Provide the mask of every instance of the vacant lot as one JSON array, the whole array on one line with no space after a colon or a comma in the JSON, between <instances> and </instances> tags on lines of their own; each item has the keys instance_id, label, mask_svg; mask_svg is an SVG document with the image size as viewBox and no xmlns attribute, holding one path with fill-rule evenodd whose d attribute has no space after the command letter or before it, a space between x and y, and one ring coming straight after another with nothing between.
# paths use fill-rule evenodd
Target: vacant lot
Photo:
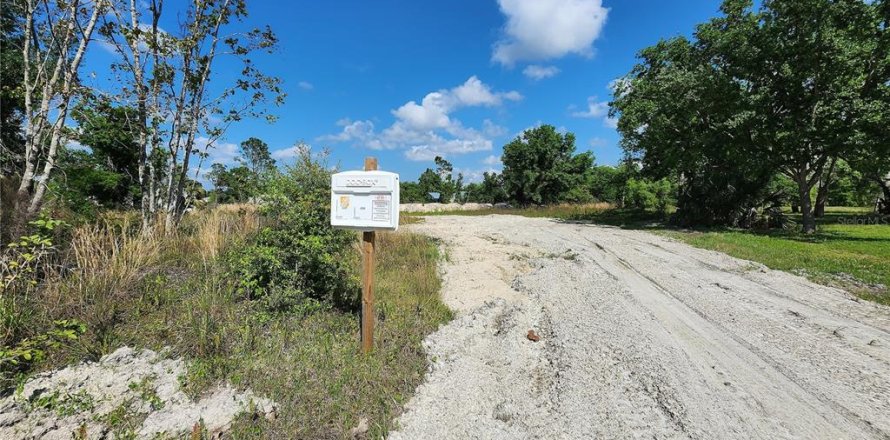
<instances>
[{"instance_id":1,"label":"vacant lot","mask_svg":"<svg viewBox=\"0 0 890 440\"><path fill-rule=\"evenodd\" d=\"M890 309L796 276L642 231L515 216L433 216L409 228L440 238L450 251L442 298L459 312L457 319L429 337L426 343L433 365L427 382L418 389L392 438L888 438L890 431Z\"/></svg>"},{"instance_id":2,"label":"vacant lot","mask_svg":"<svg viewBox=\"0 0 890 440\"><path fill-rule=\"evenodd\" d=\"M890 224L848 224L871 214L867 208L843 207L829 209L825 217L820 220L819 231L812 235L800 234L794 227L787 230L754 231L728 228L691 230L666 227L667 216L661 214L615 209L605 205L567 205L531 209L502 209L494 208L487 210L433 214L472 216L497 214L502 215L519 215L527 217L551 217L567 221L610 225L628 229L642 229L664 234L697 247L720 251L735 257L762 263L773 269L790 271L820 283L843 288L865 299L890 305ZM796 221L799 217L792 214L791 219Z\"/></svg>"}]
</instances>

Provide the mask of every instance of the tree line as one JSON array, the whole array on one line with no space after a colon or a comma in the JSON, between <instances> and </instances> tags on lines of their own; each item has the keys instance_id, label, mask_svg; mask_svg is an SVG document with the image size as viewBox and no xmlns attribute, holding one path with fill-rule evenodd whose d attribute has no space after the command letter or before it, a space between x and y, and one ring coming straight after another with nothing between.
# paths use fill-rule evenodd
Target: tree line
<instances>
[{"instance_id":1,"label":"tree line","mask_svg":"<svg viewBox=\"0 0 890 440\"><path fill-rule=\"evenodd\" d=\"M503 173L485 173L482 182L456 187L449 181L450 165L425 172L418 184L406 184L405 198L412 201L451 201L458 192L457 201L508 202L522 206L595 200L642 208L664 210L670 205L677 205L672 219L681 225L719 225L750 226L753 217L779 212L780 207L789 205L801 214L803 232L815 232L815 218L824 215L826 204L869 206L890 215L890 3L886 0L766 0L756 9L751 0L724 0L720 16L698 26L692 38L674 37L643 49L630 73L613 82L609 116L617 118L625 158L619 167L593 166L593 156L588 153L575 154L574 137L546 125L527 131L503 147ZM433 190L439 198L426 195Z\"/></svg>"},{"instance_id":2,"label":"tree line","mask_svg":"<svg viewBox=\"0 0 890 440\"><path fill-rule=\"evenodd\" d=\"M676 173L654 174L650 165L629 154L617 165L597 165L591 152L576 153L574 133L560 133L553 125L542 125L527 130L503 147L503 172L484 172L480 182L466 183L462 174L454 175L452 163L441 157L435 157L435 168L427 168L416 182L402 181L400 194L402 203L480 203L503 204L519 207L569 203L607 202L619 208L668 214L675 208L670 220L687 225L710 225L719 224L748 227L763 217L750 218L752 206L763 211L799 203L797 183L785 175L767 170L767 176L761 180L746 170L731 172L729 163L722 169L713 169L707 186ZM863 206L871 204L881 193L881 187L867 174L854 168L850 163L842 159L835 159L824 172L831 175L830 181L820 181L809 196L817 201L823 215L825 204L837 206ZM725 212L726 217L721 219L713 213ZM695 192L715 191L711 193L699 194Z\"/></svg>"},{"instance_id":3,"label":"tree line","mask_svg":"<svg viewBox=\"0 0 890 440\"><path fill-rule=\"evenodd\" d=\"M113 196L121 204L139 207L145 232L160 218L168 230L174 230L202 188L194 182L208 152L233 123L248 117L275 120L264 103L280 104L284 98L279 79L257 70L252 57L274 51L278 40L269 27L246 29L241 25L248 13L245 0L197 0L182 8L157 0L10 0L4 2L0 17L0 75L3 79L0 140L0 166L3 172L0 211L4 233L11 234L36 216L48 200L64 199L65 191L53 189L63 181L65 187L91 186L90 201L96 203ZM108 83L100 87L85 82L81 75L84 55L98 43L115 54ZM224 57L240 74L228 79L213 73ZM66 148L74 142L89 146L89 152ZM179 21L169 29L161 28L162 19ZM60 173L62 164L77 173ZM69 126L72 119L78 123L76 129Z\"/></svg>"}]
</instances>

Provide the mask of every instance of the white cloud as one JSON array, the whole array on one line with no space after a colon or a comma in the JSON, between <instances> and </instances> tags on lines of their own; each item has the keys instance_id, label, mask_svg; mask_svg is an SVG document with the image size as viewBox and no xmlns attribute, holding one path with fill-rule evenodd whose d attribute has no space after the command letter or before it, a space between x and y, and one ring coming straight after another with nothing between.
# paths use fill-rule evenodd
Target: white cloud
<instances>
[{"instance_id":1,"label":"white cloud","mask_svg":"<svg viewBox=\"0 0 890 440\"><path fill-rule=\"evenodd\" d=\"M531 79L536 81L548 78L557 75L560 71L560 69L554 66L529 65L523 70L523 74L527 77Z\"/></svg>"},{"instance_id":2,"label":"white cloud","mask_svg":"<svg viewBox=\"0 0 890 440\"><path fill-rule=\"evenodd\" d=\"M484 119L483 124L482 133L486 136L493 138L502 136L508 133L508 128L498 125L494 123L488 119Z\"/></svg>"},{"instance_id":3,"label":"white cloud","mask_svg":"<svg viewBox=\"0 0 890 440\"><path fill-rule=\"evenodd\" d=\"M490 155L488 156L482 160L482 163L488 165L497 165L501 164L501 156Z\"/></svg>"},{"instance_id":4,"label":"white cloud","mask_svg":"<svg viewBox=\"0 0 890 440\"><path fill-rule=\"evenodd\" d=\"M412 129L420 130L443 129L449 127L452 123L448 115L460 107L496 106L501 105L504 100L517 101L522 99L522 95L518 91L500 92L492 92L490 87L485 84L474 75L461 85L448 90L443 89L427 94L419 104L412 100L391 112L397 119Z\"/></svg>"},{"instance_id":5,"label":"white cloud","mask_svg":"<svg viewBox=\"0 0 890 440\"><path fill-rule=\"evenodd\" d=\"M465 183L478 183L483 181L483 176L485 172L492 173L500 173L501 170L489 167L487 168L479 169L475 169L457 168L453 170L453 175L457 175L459 173L463 175Z\"/></svg>"},{"instance_id":6,"label":"white cloud","mask_svg":"<svg viewBox=\"0 0 890 440\"><path fill-rule=\"evenodd\" d=\"M86 146L75 140L68 140L67 144L66 145L66 149L74 151L87 151L87 152L91 151L91 148Z\"/></svg>"},{"instance_id":7,"label":"white cloud","mask_svg":"<svg viewBox=\"0 0 890 440\"><path fill-rule=\"evenodd\" d=\"M434 135L429 143L421 145L412 146L406 151L405 155L407 159L417 161L428 161L432 160L437 156L447 157L452 155L469 153L479 151L488 151L492 149L492 144L491 140L480 138L458 139L445 139L438 136Z\"/></svg>"},{"instance_id":8,"label":"white cloud","mask_svg":"<svg viewBox=\"0 0 890 440\"><path fill-rule=\"evenodd\" d=\"M600 35L608 14L608 8L603 7L602 0L498 0L501 11L507 18L502 37L494 46L492 60L507 66L513 66L517 61L554 59L573 53L588 57L593 54L592 44Z\"/></svg>"},{"instance_id":9,"label":"white cloud","mask_svg":"<svg viewBox=\"0 0 890 440\"><path fill-rule=\"evenodd\" d=\"M343 127L341 132L333 135L320 136L318 140L336 142L359 141L366 140L373 136L374 130L374 125L372 121L363 120L355 121L348 119L342 119L337 121L337 125Z\"/></svg>"},{"instance_id":10,"label":"white cloud","mask_svg":"<svg viewBox=\"0 0 890 440\"><path fill-rule=\"evenodd\" d=\"M587 110L574 112L570 113L573 117L586 118L600 118L608 115L609 106L607 101L597 101L597 96L592 96L587 98Z\"/></svg>"},{"instance_id":11,"label":"white cloud","mask_svg":"<svg viewBox=\"0 0 890 440\"><path fill-rule=\"evenodd\" d=\"M305 81L301 81L297 83L299 87L304 90L312 90L314 89L314 85L312 83Z\"/></svg>"},{"instance_id":12,"label":"white cloud","mask_svg":"<svg viewBox=\"0 0 890 440\"><path fill-rule=\"evenodd\" d=\"M632 91L632 84L630 80L626 78L616 78L608 83L607 87L611 92L614 97L618 98L622 97L631 91Z\"/></svg>"},{"instance_id":13,"label":"white cloud","mask_svg":"<svg viewBox=\"0 0 890 440\"><path fill-rule=\"evenodd\" d=\"M517 91L497 92L475 76L471 76L466 82L451 89L442 89L429 93L418 103L412 100L391 111L396 120L388 127L378 132L371 121L364 120L356 121L345 119L337 122L342 128L339 133L323 136L319 140L335 142L348 142L371 149L404 149L406 158L419 161L431 160L436 156L446 156L493 149L491 138L502 136L507 130L485 118L480 129L464 126L461 121L452 116L455 111L464 107L492 107L501 105L506 101L515 101L523 98Z\"/></svg>"},{"instance_id":14,"label":"white cloud","mask_svg":"<svg viewBox=\"0 0 890 440\"><path fill-rule=\"evenodd\" d=\"M603 122L604 126L609 127L607 128L617 129L618 125L618 118L612 117L606 117Z\"/></svg>"},{"instance_id":15,"label":"white cloud","mask_svg":"<svg viewBox=\"0 0 890 440\"><path fill-rule=\"evenodd\" d=\"M240 152L238 144L227 142L212 141L204 136L198 136L195 139L194 151L207 151L208 157L203 161L208 164L219 163L226 165L235 163Z\"/></svg>"},{"instance_id":16,"label":"white cloud","mask_svg":"<svg viewBox=\"0 0 890 440\"><path fill-rule=\"evenodd\" d=\"M293 146L273 151L271 154L272 157L277 160L290 159L298 156L302 151L310 148L310 146L302 142L296 142Z\"/></svg>"},{"instance_id":17,"label":"white cloud","mask_svg":"<svg viewBox=\"0 0 890 440\"><path fill-rule=\"evenodd\" d=\"M609 142L605 139L597 137L590 139L589 144L590 148L597 148L606 146Z\"/></svg>"}]
</instances>

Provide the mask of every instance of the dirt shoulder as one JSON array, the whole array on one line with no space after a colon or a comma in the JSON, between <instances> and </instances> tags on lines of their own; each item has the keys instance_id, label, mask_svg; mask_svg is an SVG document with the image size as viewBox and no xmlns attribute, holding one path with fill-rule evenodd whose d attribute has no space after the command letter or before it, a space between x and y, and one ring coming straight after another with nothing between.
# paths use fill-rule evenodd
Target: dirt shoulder
<instances>
[{"instance_id":1,"label":"dirt shoulder","mask_svg":"<svg viewBox=\"0 0 890 440\"><path fill-rule=\"evenodd\" d=\"M425 340L433 366L390 438L890 438L890 308L859 300L843 291L811 283L803 278L643 232L511 216L463 217L432 217L410 228L442 239L448 250L443 293L445 301L459 312L458 318ZM537 343L528 338L529 329L541 337Z\"/></svg>"}]
</instances>

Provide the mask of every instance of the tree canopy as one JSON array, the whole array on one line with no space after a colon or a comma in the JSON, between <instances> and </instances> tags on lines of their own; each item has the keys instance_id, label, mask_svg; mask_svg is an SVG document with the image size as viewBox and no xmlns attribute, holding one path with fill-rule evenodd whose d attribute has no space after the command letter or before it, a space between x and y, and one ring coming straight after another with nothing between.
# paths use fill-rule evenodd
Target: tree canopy
<instances>
[{"instance_id":1,"label":"tree canopy","mask_svg":"<svg viewBox=\"0 0 890 440\"><path fill-rule=\"evenodd\" d=\"M592 154L588 152L575 155L575 136L571 133L561 134L550 124L541 126L527 130L504 147L502 159L504 166L502 177L505 190L511 200L521 205L535 204L540 205L554 203L565 200L573 189L585 186L593 160Z\"/></svg>"},{"instance_id":2,"label":"tree canopy","mask_svg":"<svg viewBox=\"0 0 890 440\"><path fill-rule=\"evenodd\" d=\"M727 205L745 208L762 198L774 174L782 173L795 182L805 232L815 231L811 192L834 157L862 158L856 164L887 155L885 142L890 114L887 23L889 17L887 1L767 0L757 10L750 0L725 0L721 8L723 15L699 26L692 41L681 37L663 41L640 52L640 61L625 78L616 82L611 113L620 117L618 126L625 150L641 161L645 173L661 176L673 175L682 180L680 206L700 210L712 200L731 201ZM732 215L725 209L718 212L708 212L695 217L725 218ZM704 198L706 203L693 203Z\"/></svg>"}]
</instances>

